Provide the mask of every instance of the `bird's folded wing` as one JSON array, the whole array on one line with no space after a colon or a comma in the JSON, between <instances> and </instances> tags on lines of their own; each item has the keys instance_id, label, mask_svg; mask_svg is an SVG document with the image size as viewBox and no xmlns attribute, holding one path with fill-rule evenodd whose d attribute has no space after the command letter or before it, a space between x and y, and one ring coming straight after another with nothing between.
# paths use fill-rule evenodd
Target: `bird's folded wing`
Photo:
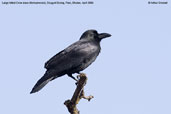
<instances>
[{"instance_id":1,"label":"bird's folded wing","mask_svg":"<svg viewBox=\"0 0 171 114\"><path fill-rule=\"evenodd\" d=\"M71 68L79 66L91 53L87 53L85 52L91 50L91 49L87 47L89 47L90 43L80 42L79 41L75 43L70 46L64 50L60 52L54 56L48 61L45 64L45 68L48 69L54 69L52 68L58 69L59 73L61 71L67 70ZM82 51L86 49L84 48L87 48L86 51L84 51Z\"/></svg>"}]
</instances>

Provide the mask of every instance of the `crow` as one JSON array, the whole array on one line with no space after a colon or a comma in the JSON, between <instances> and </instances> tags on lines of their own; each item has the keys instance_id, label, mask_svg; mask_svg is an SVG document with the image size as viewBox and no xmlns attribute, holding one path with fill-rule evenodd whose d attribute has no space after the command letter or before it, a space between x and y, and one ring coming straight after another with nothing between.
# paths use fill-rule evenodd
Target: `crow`
<instances>
[{"instance_id":1,"label":"crow","mask_svg":"<svg viewBox=\"0 0 171 114\"><path fill-rule=\"evenodd\" d=\"M47 83L53 80L66 74L75 80L77 79L71 75L75 73L81 73L79 72L87 68L91 63L95 61L96 58L99 54L101 49L100 44L101 40L105 38L110 37L111 35L107 33L100 33L100 34L95 30L86 30L81 36L79 40L71 45L65 49L61 51L54 56L49 60L46 62L44 67L47 69L45 73L37 82L30 93L30 94L33 93L37 92L43 88Z\"/></svg>"}]
</instances>

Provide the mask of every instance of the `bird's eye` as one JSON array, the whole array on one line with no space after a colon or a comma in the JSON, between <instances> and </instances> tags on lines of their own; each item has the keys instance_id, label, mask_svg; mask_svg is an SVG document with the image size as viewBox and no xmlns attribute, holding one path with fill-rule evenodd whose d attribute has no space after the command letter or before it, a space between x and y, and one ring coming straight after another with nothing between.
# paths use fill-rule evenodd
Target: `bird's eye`
<instances>
[{"instance_id":1,"label":"bird's eye","mask_svg":"<svg viewBox=\"0 0 171 114\"><path fill-rule=\"evenodd\" d=\"M94 37L94 34L91 34L88 36L93 37Z\"/></svg>"}]
</instances>

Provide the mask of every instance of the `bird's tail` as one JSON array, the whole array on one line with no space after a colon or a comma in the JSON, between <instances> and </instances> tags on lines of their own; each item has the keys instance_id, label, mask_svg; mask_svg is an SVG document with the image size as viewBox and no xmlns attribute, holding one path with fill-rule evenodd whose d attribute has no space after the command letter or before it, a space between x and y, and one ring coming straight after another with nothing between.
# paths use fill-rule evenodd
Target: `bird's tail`
<instances>
[{"instance_id":1,"label":"bird's tail","mask_svg":"<svg viewBox=\"0 0 171 114\"><path fill-rule=\"evenodd\" d=\"M30 93L31 94L37 92L43 88L47 83L53 79L53 77L48 75L50 74L46 72L43 77L39 79L35 85Z\"/></svg>"}]
</instances>

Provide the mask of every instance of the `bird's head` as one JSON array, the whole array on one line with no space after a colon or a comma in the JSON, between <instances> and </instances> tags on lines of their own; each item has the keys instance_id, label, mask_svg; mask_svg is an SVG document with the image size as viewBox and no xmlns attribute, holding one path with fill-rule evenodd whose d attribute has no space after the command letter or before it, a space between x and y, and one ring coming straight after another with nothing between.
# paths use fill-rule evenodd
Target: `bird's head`
<instances>
[{"instance_id":1,"label":"bird's head","mask_svg":"<svg viewBox=\"0 0 171 114\"><path fill-rule=\"evenodd\" d=\"M102 39L112 36L108 33L99 33L95 30L88 30L84 32L81 37L80 40L84 39L85 40L94 40L100 42Z\"/></svg>"}]
</instances>

